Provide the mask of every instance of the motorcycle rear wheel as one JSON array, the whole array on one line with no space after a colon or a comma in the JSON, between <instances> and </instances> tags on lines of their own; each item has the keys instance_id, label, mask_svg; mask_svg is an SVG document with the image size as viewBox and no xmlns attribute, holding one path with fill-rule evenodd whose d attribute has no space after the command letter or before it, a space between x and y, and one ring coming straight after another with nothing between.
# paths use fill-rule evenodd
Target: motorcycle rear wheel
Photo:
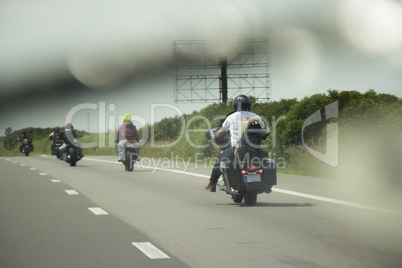
<instances>
[{"instance_id":1,"label":"motorcycle rear wheel","mask_svg":"<svg viewBox=\"0 0 402 268\"><path fill-rule=\"evenodd\" d=\"M125 170L128 171L133 171L134 169L134 164L132 163L130 163L130 152L127 150L126 149L125 156L125 163L124 161L125 166Z\"/></svg>"},{"instance_id":2,"label":"motorcycle rear wheel","mask_svg":"<svg viewBox=\"0 0 402 268\"><path fill-rule=\"evenodd\" d=\"M247 191L247 192L244 196L244 201L246 206L255 206L255 205L257 201L257 191Z\"/></svg>"},{"instance_id":3,"label":"motorcycle rear wheel","mask_svg":"<svg viewBox=\"0 0 402 268\"><path fill-rule=\"evenodd\" d=\"M76 150L73 148L69 148L70 162L70 166L76 166L77 158Z\"/></svg>"}]
</instances>

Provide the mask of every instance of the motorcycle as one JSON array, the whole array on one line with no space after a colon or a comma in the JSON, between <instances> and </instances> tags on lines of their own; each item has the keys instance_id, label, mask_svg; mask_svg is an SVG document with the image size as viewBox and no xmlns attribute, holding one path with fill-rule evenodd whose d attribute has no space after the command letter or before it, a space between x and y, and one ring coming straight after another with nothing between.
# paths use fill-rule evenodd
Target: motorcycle
<instances>
[{"instance_id":1,"label":"motorcycle","mask_svg":"<svg viewBox=\"0 0 402 268\"><path fill-rule=\"evenodd\" d=\"M59 159L63 156L60 153L59 148L64 144L61 142L59 143L55 143L53 148L52 155L54 155L58 158L56 159Z\"/></svg>"},{"instance_id":2,"label":"motorcycle","mask_svg":"<svg viewBox=\"0 0 402 268\"><path fill-rule=\"evenodd\" d=\"M66 149L63 155L64 156L62 160L63 160L71 165L69 166L76 166L76 164L82 157L81 148L75 145L71 144L69 144Z\"/></svg>"},{"instance_id":3,"label":"motorcycle","mask_svg":"<svg viewBox=\"0 0 402 268\"><path fill-rule=\"evenodd\" d=\"M123 145L120 146L124 147L124 155L125 156L124 160L120 160L123 164L125 166L125 170L128 171L133 171L134 169L134 163L140 159L139 154L140 144L141 140L139 141L129 140L131 141L126 140ZM116 148L119 153L119 145L117 145Z\"/></svg>"},{"instance_id":4,"label":"motorcycle","mask_svg":"<svg viewBox=\"0 0 402 268\"><path fill-rule=\"evenodd\" d=\"M63 145L63 141L60 138L60 133L56 131L53 131L49 136L49 140L52 140L53 142L51 146L51 155L54 155L58 158L56 159L61 159L62 157L62 153L61 155L59 148Z\"/></svg>"},{"instance_id":5,"label":"motorcycle","mask_svg":"<svg viewBox=\"0 0 402 268\"><path fill-rule=\"evenodd\" d=\"M24 139L22 142L21 148L21 152L25 154L25 156L29 156L29 153L33 151L33 146L29 143L28 139Z\"/></svg>"},{"instance_id":6,"label":"motorcycle","mask_svg":"<svg viewBox=\"0 0 402 268\"><path fill-rule=\"evenodd\" d=\"M228 159L222 160L220 164L220 170L223 176L223 185L216 183L219 190L224 191L232 197L234 203L240 203L244 200L245 206L252 206L256 205L257 199L257 195L263 193L270 193L272 190L272 186L277 184L276 165L274 161L266 156L266 154L260 147L262 139L266 139L269 134L269 132L262 138L259 133L260 129L259 124L253 123L245 132L239 146L235 147L233 156ZM217 128L213 128L206 133L208 140L211 136L211 131L216 133ZM214 145L222 145L223 141L214 140ZM258 132L254 131L252 129L258 129ZM244 142L246 140L249 142Z\"/></svg>"},{"instance_id":7,"label":"motorcycle","mask_svg":"<svg viewBox=\"0 0 402 268\"><path fill-rule=\"evenodd\" d=\"M242 153L236 152L233 161L229 162L222 161L220 165L220 169L222 173L224 185L217 183L217 187L221 190L232 196L233 201L236 203L240 203L244 200L245 206L254 206L257 201L257 194L266 193L270 193L273 185L276 185L276 166L273 160L265 157L251 155L255 155L255 151L250 150L250 148L240 147L239 150L245 150Z\"/></svg>"}]
</instances>

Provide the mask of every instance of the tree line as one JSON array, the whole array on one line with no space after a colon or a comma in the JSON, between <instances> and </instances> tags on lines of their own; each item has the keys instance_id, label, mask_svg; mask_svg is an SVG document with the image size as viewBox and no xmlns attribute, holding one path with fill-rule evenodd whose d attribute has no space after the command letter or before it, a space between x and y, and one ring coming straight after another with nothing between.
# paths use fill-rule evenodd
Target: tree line
<instances>
[{"instance_id":1,"label":"tree line","mask_svg":"<svg viewBox=\"0 0 402 268\"><path fill-rule=\"evenodd\" d=\"M287 166L296 169L316 169L320 164L307 153L302 142L302 136L309 147L322 153L326 152L326 134L328 124L336 123L338 127L339 145L341 157L351 148L357 144L369 145L373 148L388 148L395 155L402 151L398 146L402 146L402 100L394 95L379 93L373 90L369 90L363 93L356 91L347 91L329 90L325 93L317 94L305 97L299 100L295 98L256 104L255 99L251 97L253 103L251 111L263 117L271 129L271 134L268 141L264 141L264 148L274 157L282 157L286 160ZM208 142L203 131L210 127L218 126L220 121L233 110L233 102L229 101L225 103L214 103L200 110L180 116L165 118L151 126L139 130L139 136L149 135L148 142L143 146L142 153L144 157L170 157L172 153L181 157L192 158L197 154L206 157L216 157L220 150ZM3 143L4 148L10 150L17 148L18 140L23 130L31 134L35 140L46 139L53 129L26 128L13 132ZM303 126L308 118L318 112L321 119L305 128ZM326 106L336 103L336 116L327 117ZM151 140L156 146L152 146Z\"/></svg>"}]
</instances>

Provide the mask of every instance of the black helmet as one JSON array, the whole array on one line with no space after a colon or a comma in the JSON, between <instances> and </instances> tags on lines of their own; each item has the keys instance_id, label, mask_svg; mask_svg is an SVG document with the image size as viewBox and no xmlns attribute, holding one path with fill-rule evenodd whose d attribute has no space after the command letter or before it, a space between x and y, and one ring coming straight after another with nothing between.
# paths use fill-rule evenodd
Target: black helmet
<instances>
[{"instance_id":1,"label":"black helmet","mask_svg":"<svg viewBox=\"0 0 402 268\"><path fill-rule=\"evenodd\" d=\"M245 95L240 95L236 97L233 102L234 111L239 111L240 109L248 111L250 111L251 107L251 100Z\"/></svg>"}]
</instances>

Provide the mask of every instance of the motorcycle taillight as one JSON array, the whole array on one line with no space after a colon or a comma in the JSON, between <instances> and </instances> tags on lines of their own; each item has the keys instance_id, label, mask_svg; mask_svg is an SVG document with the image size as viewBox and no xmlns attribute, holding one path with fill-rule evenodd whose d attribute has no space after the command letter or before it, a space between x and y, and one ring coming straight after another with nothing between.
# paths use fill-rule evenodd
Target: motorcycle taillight
<instances>
[{"instance_id":1,"label":"motorcycle taillight","mask_svg":"<svg viewBox=\"0 0 402 268\"><path fill-rule=\"evenodd\" d=\"M248 173L255 174L255 173L259 173L259 174L263 173L263 169L259 168L257 171L257 168L254 166L250 166L252 167L247 168L247 170L241 170L241 174L244 175Z\"/></svg>"},{"instance_id":2,"label":"motorcycle taillight","mask_svg":"<svg viewBox=\"0 0 402 268\"><path fill-rule=\"evenodd\" d=\"M256 168L255 166L252 166L248 168L248 171L253 172L257 169Z\"/></svg>"}]
</instances>

